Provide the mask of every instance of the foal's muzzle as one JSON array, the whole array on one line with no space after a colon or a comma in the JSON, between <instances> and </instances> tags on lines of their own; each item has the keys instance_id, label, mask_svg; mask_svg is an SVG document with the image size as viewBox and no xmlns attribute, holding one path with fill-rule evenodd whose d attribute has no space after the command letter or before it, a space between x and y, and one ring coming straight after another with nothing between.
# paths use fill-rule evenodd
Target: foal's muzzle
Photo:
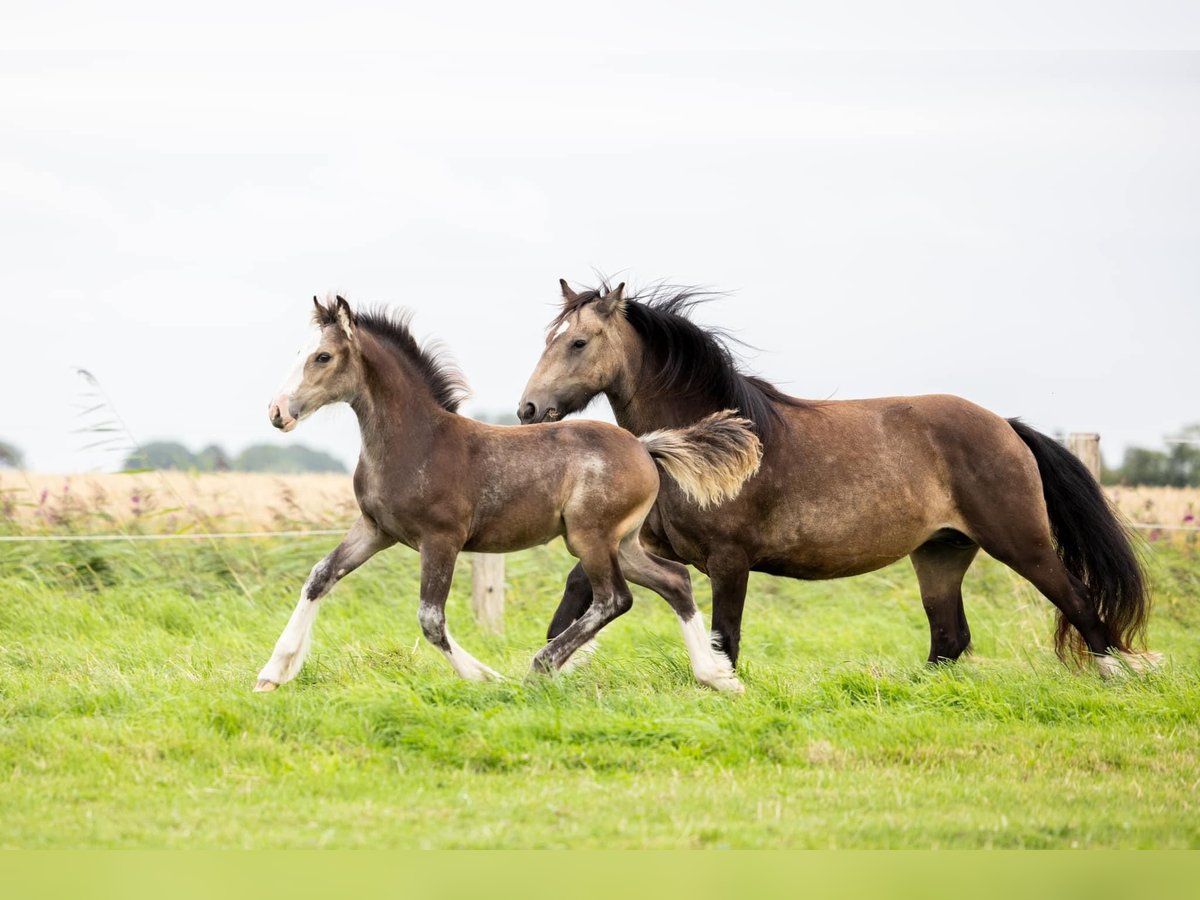
<instances>
[{"instance_id":1,"label":"foal's muzzle","mask_svg":"<svg viewBox=\"0 0 1200 900\"><path fill-rule=\"evenodd\" d=\"M285 432L289 432L296 426L298 419L291 414L290 399L287 395L281 395L270 403L268 412L269 420L274 427Z\"/></svg>"}]
</instances>

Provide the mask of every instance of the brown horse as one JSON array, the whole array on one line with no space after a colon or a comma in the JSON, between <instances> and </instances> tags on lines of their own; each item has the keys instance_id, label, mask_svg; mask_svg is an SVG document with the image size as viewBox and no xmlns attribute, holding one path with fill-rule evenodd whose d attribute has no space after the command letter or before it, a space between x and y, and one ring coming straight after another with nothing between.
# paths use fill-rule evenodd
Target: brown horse
<instances>
[{"instance_id":1,"label":"brown horse","mask_svg":"<svg viewBox=\"0 0 1200 900\"><path fill-rule=\"evenodd\" d=\"M358 416L363 444L353 486L362 515L339 545L312 569L295 610L258 679L256 690L269 691L295 677L304 662L320 600L335 583L379 551L398 542L419 550L421 563L419 622L426 638L445 654L455 671L472 681L498 677L497 673L463 650L447 632L444 609L459 551L505 552L539 545L561 535L580 562L594 600L586 611L535 656L533 671L556 671L606 624L630 608L633 599L624 578L658 592L679 616L696 679L717 689L740 690L739 682L714 652L693 598L687 568L647 553L637 537L660 488L659 465L700 508L731 497L760 464L761 444L747 421L722 410L682 429L658 431L639 437L604 423L573 422L528 429L486 425L456 414L463 383L453 368L414 340L404 319L377 312L354 312L340 296L331 304L316 303L313 336L268 411L272 425L286 431L326 403L348 402Z\"/></svg>"},{"instance_id":2,"label":"brown horse","mask_svg":"<svg viewBox=\"0 0 1200 900\"><path fill-rule=\"evenodd\" d=\"M545 349L517 410L524 424L554 420L581 409L598 394L606 395L620 425L636 434L685 424L718 409L734 408L754 422L765 448L760 471L733 500L703 513L675 486L665 481L643 531L643 541L658 555L692 564L712 579L714 645L733 664L737 660L748 574L751 570L809 580L839 578L873 571L908 555L914 566L931 631L930 663L956 660L971 643L960 590L964 576L980 547L1032 582L1060 611L1055 645L1060 657L1094 655L1104 675L1154 665L1160 656L1132 652L1144 631L1148 600L1144 579L1128 537L1089 471L1059 444L1016 420L1006 420L960 398L939 395L828 402L800 400L740 371L721 333L699 327L688 316L703 294L659 289L641 297L625 297L624 284L576 293L562 280L563 307L550 326ZM589 607L588 583L574 570L548 633L552 639Z\"/></svg>"}]
</instances>

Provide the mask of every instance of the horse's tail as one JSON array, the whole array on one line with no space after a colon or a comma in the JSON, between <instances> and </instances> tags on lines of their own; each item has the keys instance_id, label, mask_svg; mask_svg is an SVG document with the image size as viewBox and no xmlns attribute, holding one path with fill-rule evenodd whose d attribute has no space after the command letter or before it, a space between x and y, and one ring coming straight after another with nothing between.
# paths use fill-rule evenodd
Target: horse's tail
<instances>
[{"instance_id":1,"label":"horse's tail","mask_svg":"<svg viewBox=\"0 0 1200 900\"><path fill-rule=\"evenodd\" d=\"M1083 582L1100 618L1108 630L1111 647L1129 652L1143 640L1150 603L1147 583L1129 535L1096 480L1075 455L1054 440L1013 418L1009 423L1033 453L1039 469L1052 532L1059 556L1069 572ZM1054 647L1061 659L1085 660L1088 649L1080 635L1059 611Z\"/></svg>"},{"instance_id":2,"label":"horse's tail","mask_svg":"<svg viewBox=\"0 0 1200 900\"><path fill-rule=\"evenodd\" d=\"M703 508L736 496L745 481L756 473L761 462L762 446L750 420L740 417L734 410L723 410L709 415L687 427L654 431L638 437L649 453L669 476L676 481L687 496Z\"/></svg>"}]
</instances>

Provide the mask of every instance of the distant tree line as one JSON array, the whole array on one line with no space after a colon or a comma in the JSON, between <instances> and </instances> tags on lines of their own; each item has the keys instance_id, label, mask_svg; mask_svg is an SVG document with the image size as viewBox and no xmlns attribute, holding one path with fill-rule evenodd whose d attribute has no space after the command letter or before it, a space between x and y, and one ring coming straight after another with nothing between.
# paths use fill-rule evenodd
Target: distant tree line
<instances>
[{"instance_id":1,"label":"distant tree line","mask_svg":"<svg viewBox=\"0 0 1200 900\"><path fill-rule=\"evenodd\" d=\"M1104 484L1114 484L1180 487L1200 487L1200 422L1186 428L1162 450L1133 447L1127 448L1120 466L1114 468L1104 467L1102 478Z\"/></svg>"},{"instance_id":2,"label":"distant tree line","mask_svg":"<svg viewBox=\"0 0 1200 900\"><path fill-rule=\"evenodd\" d=\"M261 472L282 474L312 472L346 473L346 468L342 462L329 454L301 445L278 446L263 444L253 445L231 457L220 447L214 444L194 453L181 443L169 441L158 441L146 444L127 456L124 465L125 471L151 469L205 472Z\"/></svg>"},{"instance_id":3,"label":"distant tree line","mask_svg":"<svg viewBox=\"0 0 1200 900\"><path fill-rule=\"evenodd\" d=\"M11 468L18 469L22 467L24 463L23 455L20 449L13 444L0 440L0 468Z\"/></svg>"}]
</instances>

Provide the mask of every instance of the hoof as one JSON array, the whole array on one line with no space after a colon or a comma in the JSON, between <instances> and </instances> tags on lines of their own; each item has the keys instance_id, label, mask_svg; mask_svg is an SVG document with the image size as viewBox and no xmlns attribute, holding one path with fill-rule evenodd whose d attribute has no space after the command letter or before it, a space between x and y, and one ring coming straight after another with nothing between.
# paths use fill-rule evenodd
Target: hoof
<instances>
[{"instance_id":1,"label":"hoof","mask_svg":"<svg viewBox=\"0 0 1200 900\"><path fill-rule=\"evenodd\" d=\"M741 694L745 692L744 686L736 675L730 674L721 674L702 682L709 687L720 692L737 694Z\"/></svg>"},{"instance_id":2,"label":"hoof","mask_svg":"<svg viewBox=\"0 0 1200 900\"><path fill-rule=\"evenodd\" d=\"M1112 653L1096 657L1097 666L1102 677L1106 679L1120 678L1131 675L1144 675L1160 670L1166 660L1161 652L1137 652L1129 653L1117 651Z\"/></svg>"},{"instance_id":3,"label":"hoof","mask_svg":"<svg viewBox=\"0 0 1200 900\"><path fill-rule=\"evenodd\" d=\"M541 683L553 678L560 673L556 670L544 663L540 663L535 659L527 673L525 679L525 683Z\"/></svg>"},{"instance_id":4,"label":"hoof","mask_svg":"<svg viewBox=\"0 0 1200 900\"><path fill-rule=\"evenodd\" d=\"M254 692L268 692L276 690L280 686L276 683L267 679L259 679L254 688Z\"/></svg>"},{"instance_id":5,"label":"hoof","mask_svg":"<svg viewBox=\"0 0 1200 900\"><path fill-rule=\"evenodd\" d=\"M503 675L477 660L471 659L467 665L460 664L454 666L459 675L466 680L477 683L496 682L501 682L505 680Z\"/></svg>"}]
</instances>

